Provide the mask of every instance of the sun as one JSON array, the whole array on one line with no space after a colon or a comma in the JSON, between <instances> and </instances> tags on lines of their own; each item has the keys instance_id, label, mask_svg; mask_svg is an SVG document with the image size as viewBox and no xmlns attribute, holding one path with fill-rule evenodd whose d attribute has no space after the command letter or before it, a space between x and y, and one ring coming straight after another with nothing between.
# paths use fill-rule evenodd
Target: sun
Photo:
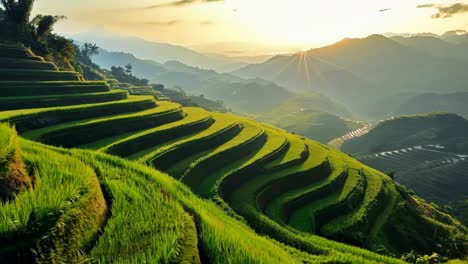
<instances>
[{"instance_id":1,"label":"sun","mask_svg":"<svg viewBox=\"0 0 468 264\"><path fill-rule=\"evenodd\" d=\"M414 3L405 4L399 3L390 5L381 1L370 0L350 1L340 1L332 0L328 1L308 0L290 0L286 1L274 0L226 0L225 4L231 9L237 11L238 19L243 22L245 26L267 36L273 42L294 45L301 49L306 49L319 45L323 45L349 37L362 37L375 33L379 33L386 28L391 28L395 21L391 12L384 14L377 12L385 7L393 7L401 9L409 8L414 9Z\"/></svg>"},{"instance_id":2,"label":"sun","mask_svg":"<svg viewBox=\"0 0 468 264\"><path fill-rule=\"evenodd\" d=\"M338 9L325 1L303 0L282 1L260 0L229 0L225 2L231 9L236 9L240 18L247 24L253 27L260 32L265 33L273 40L287 44L299 46L300 49L306 49L308 44L325 43L339 39L343 34L343 30L346 26L348 14L343 9ZM325 10L334 10L332 16ZM347 5L346 2L341 5Z\"/></svg>"}]
</instances>

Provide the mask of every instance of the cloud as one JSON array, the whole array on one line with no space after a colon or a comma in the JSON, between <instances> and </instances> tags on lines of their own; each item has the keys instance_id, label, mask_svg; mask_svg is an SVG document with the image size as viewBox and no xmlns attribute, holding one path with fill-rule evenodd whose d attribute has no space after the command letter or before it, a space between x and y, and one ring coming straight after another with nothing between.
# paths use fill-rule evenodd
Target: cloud
<instances>
[{"instance_id":1,"label":"cloud","mask_svg":"<svg viewBox=\"0 0 468 264\"><path fill-rule=\"evenodd\" d=\"M200 24L201 25L212 25L216 24L212 21L208 20L203 20L205 21L201 21Z\"/></svg>"},{"instance_id":2,"label":"cloud","mask_svg":"<svg viewBox=\"0 0 468 264\"><path fill-rule=\"evenodd\" d=\"M180 20L172 20L168 21L157 21L145 22L145 25L154 26L171 26L176 25L182 23L182 21Z\"/></svg>"},{"instance_id":3,"label":"cloud","mask_svg":"<svg viewBox=\"0 0 468 264\"><path fill-rule=\"evenodd\" d=\"M421 4L423 5L418 5L417 8L429 8L436 7L436 5L434 4Z\"/></svg>"},{"instance_id":4,"label":"cloud","mask_svg":"<svg viewBox=\"0 0 468 264\"><path fill-rule=\"evenodd\" d=\"M178 1L173 1L165 3L160 4L156 4L144 7L143 9L152 9L168 7L180 7L190 5L196 3L207 3L218 2L222 2L225 0L176 0Z\"/></svg>"},{"instance_id":5,"label":"cloud","mask_svg":"<svg viewBox=\"0 0 468 264\"><path fill-rule=\"evenodd\" d=\"M384 8L386 9L381 9L377 11L381 13L383 12L386 12L392 10L389 8Z\"/></svg>"},{"instance_id":6,"label":"cloud","mask_svg":"<svg viewBox=\"0 0 468 264\"><path fill-rule=\"evenodd\" d=\"M454 3L456 4L448 5L444 5L428 4L418 5L417 8L434 8L438 10L439 11L431 16L431 17L435 19L444 18L449 18L457 14L466 13L468 12L468 4L464 3Z\"/></svg>"}]
</instances>

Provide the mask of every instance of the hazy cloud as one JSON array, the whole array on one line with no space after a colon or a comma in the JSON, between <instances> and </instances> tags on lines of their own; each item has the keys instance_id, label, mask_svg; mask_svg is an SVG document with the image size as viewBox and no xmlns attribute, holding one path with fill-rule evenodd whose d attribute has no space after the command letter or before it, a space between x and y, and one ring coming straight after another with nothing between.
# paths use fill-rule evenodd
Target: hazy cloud
<instances>
[{"instance_id":1,"label":"hazy cloud","mask_svg":"<svg viewBox=\"0 0 468 264\"><path fill-rule=\"evenodd\" d=\"M377 11L381 13L383 12L386 12L392 10L389 8L384 8L386 9L381 9Z\"/></svg>"},{"instance_id":2,"label":"hazy cloud","mask_svg":"<svg viewBox=\"0 0 468 264\"><path fill-rule=\"evenodd\" d=\"M436 19L443 18L449 18L457 14L464 13L468 12L468 4L464 3L454 3L456 4L448 5L444 5L428 4L418 5L417 8L434 8L438 10L438 12L432 15L432 18Z\"/></svg>"},{"instance_id":3,"label":"hazy cloud","mask_svg":"<svg viewBox=\"0 0 468 264\"><path fill-rule=\"evenodd\" d=\"M143 9L153 9L167 7L178 7L185 6L196 3L203 3L218 2L222 2L225 0L176 0L178 1L173 1L165 3L152 5L144 7Z\"/></svg>"},{"instance_id":4,"label":"hazy cloud","mask_svg":"<svg viewBox=\"0 0 468 264\"><path fill-rule=\"evenodd\" d=\"M212 25L216 24L212 21L208 20L203 20L205 21L201 21L200 24L203 25Z\"/></svg>"},{"instance_id":5,"label":"hazy cloud","mask_svg":"<svg viewBox=\"0 0 468 264\"><path fill-rule=\"evenodd\" d=\"M182 23L182 21L180 20L172 20L168 21L155 21L147 22L144 24L151 26L171 26L176 25Z\"/></svg>"},{"instance_id":6,"label":"hazy cloud","mask_svg":"<svg viewBox=\"0 0 468 264\"><path fill-rule=\"evenodd\" d=\"M418 5L417 8L429 8L436 7L436 5L434 4L421 4L423 5Z\"/></svg>"}]
</instances>

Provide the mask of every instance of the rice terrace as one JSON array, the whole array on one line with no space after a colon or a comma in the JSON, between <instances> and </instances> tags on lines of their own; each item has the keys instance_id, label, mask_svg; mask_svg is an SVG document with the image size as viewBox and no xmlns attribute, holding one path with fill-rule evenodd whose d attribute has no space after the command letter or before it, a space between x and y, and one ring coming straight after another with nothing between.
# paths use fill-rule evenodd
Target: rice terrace
<instances>
[{"instance_id":1,"label":"rice terrace","mask_svg":"<svg viewBox=\"0 0 468 264\"><path fill-rule=\"evenodd\" d=\"M448 41L438 34L429 49L437 49L439 57L416 49L417 41L429 41L426 36L404 45L394 37L374 37L341 41L323 50L299 51L265 57L269 50L255 55L224 56L215 44L204 44L214 52L203 52L161 42L164 38L177 39L166 31L181 32L191 18L185 9L207 16L216 12L228 12L233 18L242 15L245 23L252 23L247 14L259 11L257 1L142 1L138 3L116 2L113 8L94 2L39 0L0 0L0 263L466 263L468 255L468 165L468 123L462 110L433 108L430 113L393 118L379 113L386 105L375 107L345 100L335 93L350 93L359 78L371 81L358 87L365 89L387 78L374 71L399 71L375 66L374 56L393 56L388 64L400 63L404 69L408 60L423 61L438 67L447 63L468 65L468 59L439 55L448 49L468 47L468 32L456 31ZM111 33L76 35L66 33L67 27L82 30L83 23L102 23L98 18L76 15L77 10L100 10L104 16L113 17L116 11L128 13L128 19L147 18L165 11L161 18L186 14L182 20L146 22L142 24L162 34L158 43L137 38L116 36ZM291 5L320 9L320 4L297 0L295 4L278 1L269 12L284 11L286 18ZM404 94L380 94L369 90L369 100L390 101ZM329 84L321 86L308 67L321 71ZM344 69L357 49L364 61ZM111 18L109 28L120 27L129 36L128 25ZM195 27L211 27L214 33L221 23L204 20ZM428 92L415 89L423 85L408 79L408 93ZM461 80L453 87L468 93L468 81ZM271 76L289 76L291 87ZM363 77L366 70L377 79ZM434 4L441 13L446 6ZM65 14L42 14L48 10ZM145 30L134 29L143 38ZM273 51L279 47L259 46ZM453 78L434 74L434 78Z\"/></svg>"}]
</instances>

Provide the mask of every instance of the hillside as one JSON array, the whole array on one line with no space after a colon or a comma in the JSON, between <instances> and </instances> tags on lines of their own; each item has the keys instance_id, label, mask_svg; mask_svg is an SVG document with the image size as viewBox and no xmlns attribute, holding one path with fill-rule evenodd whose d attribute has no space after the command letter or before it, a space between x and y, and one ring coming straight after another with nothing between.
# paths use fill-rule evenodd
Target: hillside
<instances>
[{"instance_id":1,"label":"hillside","mask_svg":"<svg viewBox=\"0 0 468 264\"><path fill-rule=\"evenodd\" d=\"M0 91L3 101L0 121L14 126L23 139L16 138L14 130L3 125L0 144L7 136L20 144L12 149L19 153L33 186L19 189L16 196L0 205L0 260L7 262L17 261L76 262L87 260L127 263L145 262L200 263L398 263L398 260L334 241L339 241L396 256L412 250L425 255L435 251L450 257L466 255L466 229L446 214L394 184L389 177L321 144L251 120L230 114L212 113L199 108L183 108L172 102L156 102L152 96L130 96L120 90L111 91L105 82L87 82L74 72L35 70L43 60L22 47L0 46L1 57L28 61L28 66L17 67L1 64ZM11 168L11 159L2 157L1 169ZM68 150L35 143L27 139L52 145L85 150Z\"/></svg>"},{"instance_id":2,"label":"hillside","mask_svg":"<svg viewBox=\"0 0 468 264\"><path fill-rule=\"evenodd\" d=\"M442 205L446 205L462 201L468 200L468 180L466 176L466 170L468 167L468 156L450 152L439 145L424 145L398 149L394 149L373 154L360 156L359 155L358 160L371 167L387 172L392 172L396 181L413 190L420 196L430 201Z\"/></svg>"},{"instance_id":3,"label":"hillside","mask_svg":"<svg viewBox=\"0 0 468 264\"><path fill-rule=\"evenodd\" d=\"M405 116L383 122L378 124L366 134L360 137L345 141L341 148L345 152L357 154L356 158L363 163L384 172L391 173L394 179L425 199L443 206L465 221L466 209L458 205L468 199L468 183L466 175L466 170L468 163L467 149L468 121L459 116L452 114L431 114L429 115Z\"/></svg>"},{"instance_id":4,"label":"hillside","mask_svg":"<svg viewBox=\"0 0 468 264\"><path fill-rule=\"evenodd\" d=\"M375 126L370 132L363 136L347 142L342 146L342 150L348 153L354 153L367 154L384 151L401 149L409 147L427 145L442 145L450 151L460 153L468 153L468 121L460 116L454 114L438 113L432 113L434 114L407 116L399 117L382 122Z\"/></svg>"},{"instance_id":5,"label":"hillside","mask_svg":"<svg viewBox=\"0 0 468 264\"><path fill-rule=\"evenodd\" d=\"M300 135L325 143L333 139L341 136L352 130L356 129L361 126L358 122L343 119L339 116L347 117L351 117L350 112L343 106L318 93L309 92L296 95L286 100L268 112L256 116L257 120L282 128L290 132Z\"/></svg>"},{"instance_id":6,"label":"hillside","mask_svg":"<svg viewBox=\"0 0 468 264\"><path fill-rule=\"evenodd\" d=\"M345 39L332 45L289 56L277 56L264 63L250 65L232 73L245 78L258 77L273 81L290 89L302 91L314 90L332 98L345 105L352 111L366 117L376 118L375 114L380 108L379 102L387 97L401 93L418 92L440 92L444 93L466 91L466 85L468 78L464 71L468 65L467 61L446 57L438 57L379 35L373 35L360 39ZM362 95L366 95L366 100L362 100Z\"/></svg>"},{"instance_id":7,"label":"hillside","mask_svg":"<svg viewBox=\"0 0 468 264\"><path fill-rule=\"evenodd\" d=\"M338 116L323 112L303 109L297 112L284 113L283 115L268 119L260 117L258 120L286 130L286 131L318 141L322 143L326 143L349 132L361 127L363 125L358 122L343 119Z\"/></svg>"}]
</instances>

